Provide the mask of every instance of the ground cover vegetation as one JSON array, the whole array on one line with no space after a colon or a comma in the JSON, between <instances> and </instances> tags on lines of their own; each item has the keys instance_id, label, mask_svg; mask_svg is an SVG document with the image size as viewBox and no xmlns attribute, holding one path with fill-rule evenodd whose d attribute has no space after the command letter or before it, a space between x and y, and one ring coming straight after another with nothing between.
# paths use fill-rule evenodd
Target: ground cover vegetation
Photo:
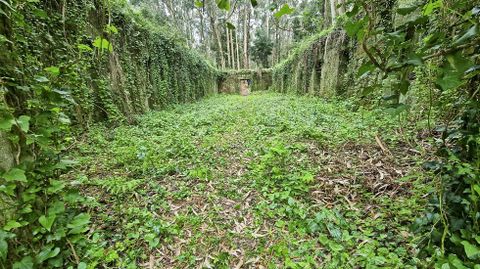
<instances>
[{"instance_id":1,"label":"ground cover vegetation","mask_svg":"<svg viewBox=\"0 0 480 269\"><path fill-rule=\"evenodd\" d=\"M424 0L232 1L226 0L178 1L164 0L152 1L90 0L74 1L0 0L0 243L0 268L459 268L480 268L479 209L480 186L479 43L480 4L475 1ZM255 92L249 97L216 94L230 74L259 73L272 78L269 92ZM255 90L267 90L269 79L256 84ZM259 67L272 69L236 71Z\"/></svg>"},{"instance_id":2,"label":"ground cover vegetation","mask_svg":"<svg viewBox=\"0 0 480 269\"><path fill-rule=\"evenodd\" d=\"M123 268L133 264L152 264L157 267L193 268L202 267L223 268L258 267L273 268L284 267L295 268L382 267L412 268L416 264L412 257L419 251L415 236L405 224L412 222L425 206L426 200L421 197L435 188L418 165L422 154L408 154L419 150L403 143L393 129L377 136L378 132L394 123L396 119L383 111L364 111L352 112L344 102L328 103L317 98L289 96L270 93L260 93L246 98L238 96L219 96L191 105L182 105L141 117L137 126L124 126L111 130L103 126L94 127L78 148L78 167L64 177L69 184L79 185L88 201L83 208L93 216L91 226L96 227L90 236L103 243L99 246L101 256L96 248L85 257L90 263ZM394 156L383 152L376 143L376 139L389 144ZM112 259L104 261L104 252Z\"/></svg>"}]
</instances>

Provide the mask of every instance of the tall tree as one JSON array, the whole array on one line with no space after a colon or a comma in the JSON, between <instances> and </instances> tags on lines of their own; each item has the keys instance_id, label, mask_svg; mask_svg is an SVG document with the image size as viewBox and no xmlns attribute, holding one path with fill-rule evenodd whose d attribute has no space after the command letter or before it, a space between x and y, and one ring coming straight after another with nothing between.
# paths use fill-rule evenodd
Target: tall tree
<instances>
[{"instance_id":1,"label":"tall tree","mask_svg":"<svg viewBox=\"0 0 480 269\"><path fill-rule=\"evenodd\" d=\"M248 69L249 69L249 48L250 28L250 23L251 13L250 4L246 3L244 6L244 11L243 32L243 68Z\"/></svg>"},{"instance_id":2,"label":"tall tree","mask_svg":"<svg viewBox=\"0 0 480 269\"><path fill-rule=\"evenodd\" d=\"M272 41L268 36L265 30L264 29L260 29L256 32L255 36L255 40L253 41L253 45L251 50L252 58L257 62L263 67L268 67L269 58L272 53L273 46L273 42Z\"/></svg>"}]
</instances>

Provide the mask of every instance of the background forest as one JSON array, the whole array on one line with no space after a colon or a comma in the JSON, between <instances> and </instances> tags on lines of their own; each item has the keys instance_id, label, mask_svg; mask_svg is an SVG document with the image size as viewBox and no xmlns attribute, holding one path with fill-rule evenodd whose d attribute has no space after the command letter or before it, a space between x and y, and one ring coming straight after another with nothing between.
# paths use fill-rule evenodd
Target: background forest
<instances>
[{"instance_id":1,"label":"background forest","mask_svg":"<svg viewBox=\"0 0 480 269\"><path fill-rule=\"evenodd\" d=\"M189 47L197 49L208 59L212 60L220 68L244 69L260 67L269 67L281 61L295 45L295 43L312 34L327 25L323 20L324 1L258 1L253 8L250 1L232 1L229 5L228 12L219 9L214 1L139 1L131 1L138 8L144 10L146 16L150 17L159 24L169 27L185 40ZM273 16L283 7L291 9L288 16ZM295 9L290 7L295 5Z\"/></svg>"},{"instance_id":2,"label":"background forest","mask_svg":"<svg viewBox=\"0 0 480 269\"><path fill-rule=\"evenodd\" d=\"M480 3L472 0L313 0L291 1L251 0L76 0L0 0L0 247L0 268L261 268L480 268L480 102ZM261 81L251 89L276 92L244 98L219 95L233 80L254 74ZM211 230L231 231L228 221L235 221L252 215L249 232L222 236L203 233L204 223L211 223ZM378 172L378 177L363 178L348 173L366 165ZM330 188L323 180L351 176L362 181L345 187L342 180ZM225 250L225 237L232 244L243 244L246 253ZM336 165L322 159L327 152L349 161ZM239 213L222 218L216 206ZM212 185L213 179L226 179L217 190ZM193 201L205 199L206 207L194 207ZM188 204L186 212L173 210L184 203ZM242 205L255 204L251 212Z\"/></svg>"}]
</instances>

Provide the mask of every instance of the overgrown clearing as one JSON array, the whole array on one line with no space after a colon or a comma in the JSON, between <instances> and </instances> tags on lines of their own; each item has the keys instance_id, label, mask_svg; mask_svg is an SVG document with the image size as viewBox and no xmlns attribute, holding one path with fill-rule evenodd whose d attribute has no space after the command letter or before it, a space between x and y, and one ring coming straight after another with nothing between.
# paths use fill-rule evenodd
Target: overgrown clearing
<instances>
[{"instance_id":1,"label":"overgrown clearing","mask_svg":"<svg viewBox=\"0 0 480 269\"><path fill-rule=\"evenodd\" d=\"M86 195L85 210L92 215L92 223L88 238L97 244L87 253L89 260L96 260L106 266L124 268L135 264L155 268L371 268L378 266L389 268L412 268L418 242L408 228L423 206L432 187L425 182L426 173L418 173L417 158L421 152L404 142L392 127L397 119L380 110L351 112L348 103L326 101L315 98L263 93L256 93L248 97L219 95L193 104L181 105L162 111L150 113L140 118L135 126L120 126L114 129L98 126L88 132L73 155L81 164L65 176Z\"/></svg>"}]
</instances>

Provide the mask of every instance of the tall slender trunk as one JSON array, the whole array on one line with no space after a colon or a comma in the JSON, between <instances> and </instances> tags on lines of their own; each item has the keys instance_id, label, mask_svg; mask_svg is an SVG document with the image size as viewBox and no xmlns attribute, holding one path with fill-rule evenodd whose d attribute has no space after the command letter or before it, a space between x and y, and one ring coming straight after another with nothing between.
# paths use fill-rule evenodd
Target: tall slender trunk
<instances>
[{"instance_id":1,"label":"tall slender trunk","mask_svg":"<svg viewBox=\"0 0 480 269\"><path fill-rule=\"evenodd\" d=\"M240 64L239 49L238 34L237 30L236 32L235 30L236 47L236 51L237 63L237 70L240 70Z\"/></svg>"},{"instance_id":2,"label":"tall slender trunk","mask_svg":"<svg viewBox=\"0 0 480 269\"><path fill-rule=\"evenodd\" d=\"M278 63L279 61L280 55L279 57L280 52L279 39L279 35L278 30L279 32L278 25L275 25L275 63Z\"/></svg>"},{"instance_id":3,"label":"tall slender trunk","mask_svg":"<svg viewBox=\"0 0 480 269\"><path fill-rule=\"evenodd\" d=\"M271 15L267 14L266 21L266 33L269 40L270 38L270 24L269 26L270 18L269 20L270 16Z\"/></svg>"},{"instance_id":4,"label":"tall slender trunk","mask_svg":"<svg viewBox=\"0 0 480 269\"><path fill-rule=\"evenodd\" d=\"M244 40L243 49L243 64L245 69L249 69L249 56L248 52L249 48L249 42L250 22L250 5L246 3L244 10L244 17L243 42Z\"/></svg>"},{"instance_id":5,"label":"tall slender trunk","mask_svg":"<svg viewBox=\"0 0 480 269\"><path fill-rule=\"evenodd\" d=\"M227 55L227 68L231 68L232 66L231 52L230 45L230 35L229 33L230 31L228 27L226 27L226 37Z\"/></svg>"},{"instance_id":6,"label":"tall slender trunk","mask_svg":"<svg viewBox=\"0 0 480 269\"><path fill-rule=\"evenodd\" d=\"M331 14L332 24L333 26L336 22L336 1L334 0L329 0L330 2L330 10Z\"/></svg>"},{"instance_id":7,"label":"tall slender trunk","mask_svg":"<svg viewBox=\"0 0 480 269\"><path fill-rule=\"evenodd\" d=\"M223 69L225 69L225 59L223 53L223 47L222 45L220 33L217 25L212 17L210 17L211 23L215 37L215 38L217 41L217 49L219 56L222 70Z\"/></svg>"},{"instance_id":8,"label":"tall slender trunk","mask_svg":"<svg viewBox=\"0 0 480 269\"><path fill-rule=\"evenodd\" d=\"M218 60L220 60L220 64L222 69L225 69L225 61L222 42L221 36L218 25L217 26L216 19L216 5L215 1L209 0L205 0L205 7L207 10L208 16L210 21L211 31L213 33L214 37L214 42L216 42L217 51L218 55L217 62L218 65Z\"/></svg>"},{"instance_id":9,"label":"tall slender trunk","mask_svg":"<svg viewBox=\"0 0 480 269\"><path fill-rule=\"evenodd\" d=\"M328 26L332 24L331 21L330 15L331 16L330 12L330 8L329 6L330 0L325 0L324 3L323 18L324 16L327 26Z\"/></svg>"},{"instance_id":10,"label":"tall slender trunk","mask_svg":"<svg viewBox=\"0 0 480 269\"><path fill-rule=\"evenodd\" d=\"M204 22L203 11L201 9L197 9L199 14L200 20L200 43L202 47L203 45L203 43L205 39L205 27Z\"/></svg>"},{"instance_id":11,"label":"tall slender trunk","mask_svg":"<svg viewBox=\"0 0 480 269\"><path fill-rule=\"evenodd\" d=\"M230 48L232 64L231 67L233 69L235 69L235 53L233 37L233 30L231 30L229 31L230 35L230 44L231 48Z\"/></svg>"}]
</instances>

